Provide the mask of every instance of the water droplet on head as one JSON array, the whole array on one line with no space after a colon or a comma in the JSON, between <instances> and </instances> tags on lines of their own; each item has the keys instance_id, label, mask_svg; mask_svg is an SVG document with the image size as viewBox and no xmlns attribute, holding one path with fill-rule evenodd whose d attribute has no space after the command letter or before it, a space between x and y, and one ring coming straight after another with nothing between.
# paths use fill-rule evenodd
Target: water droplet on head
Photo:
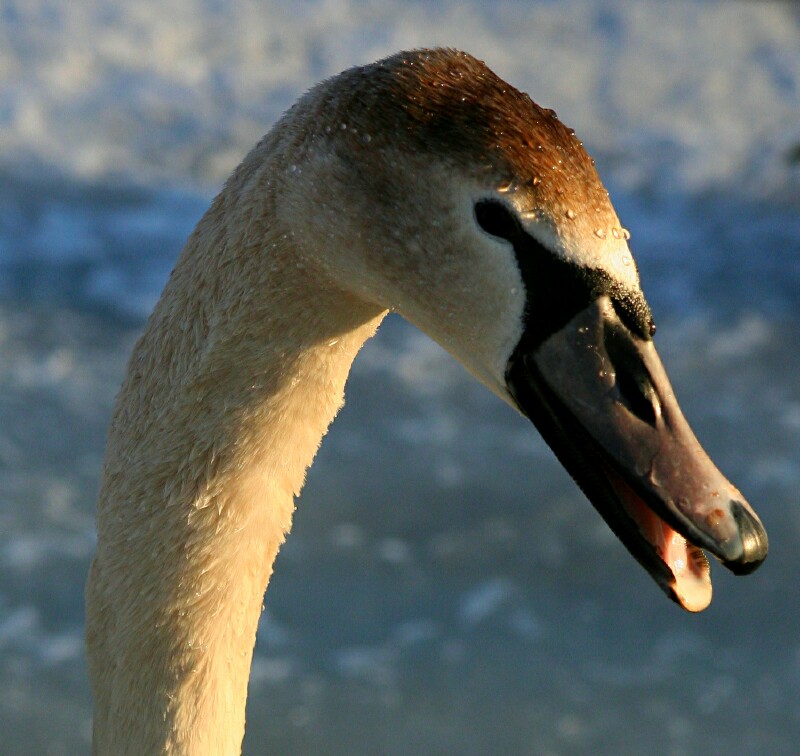
<instances>
[{"instance_id":1,"label":"water droplet on head","mask_svg":"<svg viewBox=\"0 0 800 756\"><path fill-rule=\"evenodd\" d=\"M341 130L346 130L347 128L347 124L345 123L341 123L341 127L340 125Z\"/></svg>"},{"instance_id":2,"label":"water droplet on head","mask_svg":"<svg viewBox=\"0 0 800 756\"><path fill-rule=\"evenodd\" d=\"M622 259L623 265L626 266L630 266L632 262L632 258L628 255L624 255Z\"/></svg>"},{"instance_id":3,"label":"water droplet on head","mask_svg":"<svg viewBox=\"0 0 800 756\"><path fill-rule=\"evenodd\" d=\"M606 230L602 228L596 228L594 231L595 236L599 238L604 239L606 238L607 234Z\"/></svg>"},{"instance_id":4,"label":"water droplet on head","mask_svg":"<svg viewBox=\"0 0 800 756\"><path fill-rule=\"evenodd\" d=\"M363 142L368 144L369 143L370 143L372 139L371 135L365 133L362 137Z\"/></svg>"},{"instance_id":5,"label":"water droplet on head","mask_svg":"<svg viewBox=\"0 0 800 756\"><path fill-rule=\"evenodd\" d=\"M621 238L620 230L613 226L612 230L612 234L615 239L617 239Z\"/></svg>"},{"instance_id":6,"label":"water droplet on head","mask_svg":"<svg viewBox=\"0 0 800 756\"><path fill-rule=\"evenodd\" d=\"M621 230L622 237L626 240L629 240L631 237L630 233L627 229L623 228Z\"/></svg>"},{"instance_id":7,"label":"water droplet on head","mask_svg":"<svg viewBox=\"0 0 800 756\"><path fill-rule=\"evenodd\" d=\"M575 218L576 214L574 210L570 209L569 208L566 212L566 217L570 219L571 220Z\"/></svg>"}]
</instances>

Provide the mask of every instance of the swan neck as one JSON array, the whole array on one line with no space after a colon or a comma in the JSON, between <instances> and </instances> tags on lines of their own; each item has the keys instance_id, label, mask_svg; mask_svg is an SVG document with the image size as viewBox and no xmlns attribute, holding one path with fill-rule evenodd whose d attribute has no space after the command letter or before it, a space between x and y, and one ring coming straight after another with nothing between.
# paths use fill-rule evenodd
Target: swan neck
<instances>
[{"instance_id":1,"label":"swan neck","mask_svg":"<svg viewBox=\"0 0 800 756\"><path fill-rule=\"evenodd\" d=\"M238 172L193 233L132 356L112 419L98 503L98 544L87 587L87 646L95 701L94 746L96 753L234 754L241 750L247 683L263 597L276 554L289 529L296 496L321 439L343 401L344 384L356 352L377 327L384 312L336 288L294 243L289 223L269 222L269 192L246 192L242 186L265 186L257 175Z\"/></svg>"}]
</instances>

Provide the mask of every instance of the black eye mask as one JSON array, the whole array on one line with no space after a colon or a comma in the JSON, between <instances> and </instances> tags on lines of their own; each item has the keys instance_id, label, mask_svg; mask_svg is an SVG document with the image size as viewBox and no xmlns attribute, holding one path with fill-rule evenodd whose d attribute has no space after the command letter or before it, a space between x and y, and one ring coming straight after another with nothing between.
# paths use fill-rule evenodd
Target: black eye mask
<instances>
[{"instance_id":1,"label":"black eye mask","mask_svg":"<svg viewBox=\"0 0 800 756\"><path fill-rule=\"evenodd\" d=\"M641 292L629 288L614 280L607 272L574 264L560 258L525 231L519 221L505 205L495 200L482 200L476 203L474 210L477 223L488 234L506 240L512 244L527 293L525 317L525 347L531 351L567 324L572 318L600 296L608 295L621 321L638 337L650 340L655 331L652 314Z\"/></svg>"}]
</instances>

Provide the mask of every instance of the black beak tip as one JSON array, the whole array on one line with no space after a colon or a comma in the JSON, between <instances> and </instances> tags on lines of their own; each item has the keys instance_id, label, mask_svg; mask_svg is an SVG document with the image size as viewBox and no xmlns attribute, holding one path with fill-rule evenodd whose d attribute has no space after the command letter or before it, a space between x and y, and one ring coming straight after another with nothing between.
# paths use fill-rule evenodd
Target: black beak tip
<instances>
[{"instance_id":1,"label":"black beak tip","mask_svg":"<svg viewBox=\"0 0 800 756\"><path fill-rule=\"evenodd\" d=\"M762 524L738 501L733 500L731 504L731 512L738 526L742 544L742 556L734 561L726 562L725 566L737 575L746 575L756 570L766 558L768 551L768 537Z\"/></svg>"}]
</instances>

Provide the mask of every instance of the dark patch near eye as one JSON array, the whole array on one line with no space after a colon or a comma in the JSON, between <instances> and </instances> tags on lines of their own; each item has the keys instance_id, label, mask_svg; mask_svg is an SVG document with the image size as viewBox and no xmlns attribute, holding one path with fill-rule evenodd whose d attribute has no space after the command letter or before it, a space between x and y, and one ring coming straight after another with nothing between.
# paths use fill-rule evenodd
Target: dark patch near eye
<instances>
[{"instance_id":1,"label":"dark patch near eye","mask_svg":"<svg viewBox=\"0 0 800 756\"><path fill-rule=\"evenodd\" d=\"M489 234L512 242L523 232L517 219L507 209L502 203L491 201L481 201L475 204L475 217L480 227Z\"/></svg>"},{"instance_id":2,"label":"dark patch near eye","mask_svg":"<svg viewBox=\"0 0 800 756\"><path fill-rule=\"evenodd\" d=\"M527 233L513 213L503 204L495 200L482 200L476 203L474 210L477 223L488 234L511 242L527 293L524 340L529 349L534 349L550 336L560 330L577 314L599 297L608 295L617 314L627 328L643 339L650 340L655 331L651 312L641 293L623 286L604 271L577 265L562 259Z\"/></svg>"}]
</instances>

